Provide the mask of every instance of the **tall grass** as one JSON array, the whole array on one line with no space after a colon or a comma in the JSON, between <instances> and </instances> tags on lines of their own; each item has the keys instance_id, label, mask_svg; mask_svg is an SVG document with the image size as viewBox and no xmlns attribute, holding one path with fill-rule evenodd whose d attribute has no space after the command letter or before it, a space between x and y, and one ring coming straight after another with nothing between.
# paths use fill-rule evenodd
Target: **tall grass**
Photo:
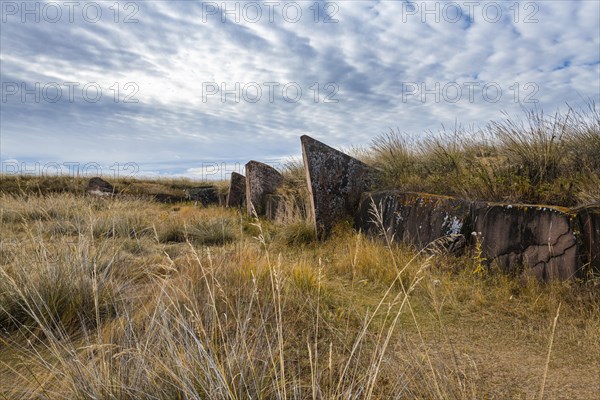
<instances>
[{"instance_id":1,"label":"tall grass","mask_svg":"<svg viewBox=\"0 0 600 400\"><path fill-rule=\"evenodd\" d=\"M544 331L531 333L532 324L545 325L561 301L561 325L555 329L552 359L567 361L563 354L582 354L578 363L585 366L600 350L595 339L600 331L599 302L593 291L564 286L544 287L533 281L523 285L502 275L477 278L457 265L469 259L449 259L438 253L418 254L389 241L373 241L351 231L336 231L332 239L323 243L280 240L282 227L243 217L236 210L164 205L138 200L98 200L63 194L40 198L2 197L3 220L0 271L0 398L88 399L93 398L216 399L277 398L286 399L451 398L462 399L516 395L509 381L486 388L485 372L495 369L480 360L468 357L455 348L463 335L452 330L466 325L485 337L492 325L477 322L485 306L508 325L494 325L505 329L514 318L522 322L527 346L538 343L542 354L549 335ZM196 241L191 228L201 221L219 221L205 226L214 238L223 237L223 226L231 228L230 240ZM538 394L541 376L547 374L546 392L556 390L554 365L541 362L530 393ZM161 239L161 229L169 230L182 226L183 237L174 242ZM251 234L245 233L244 224L255 224ZM486 351L496 351L483 341ZM442 326L443 336L434 333Z\"/></svg>"},{"instance_id":2,"label":"tall grass","mask_svg":"<svg viewBox=\"0 0 600 400\"><path fill-rule=\"evenodd\" d=\"M600 151L600 113L595 103L588 103L588 109L577 110L570 108L564 113L558 112L550 116L540 111L528 111L520 118L506 115L504 119L490 122L484 129L466 129L460 126L434 134L430 132L418 140L398 131L390 131L375 138L366 159L379 168L382 187L460 196L472 199L532 203L546 203L564 206L571 206L599 202L597 186L600 181L600 170L598 162Z\"/></svg>"},{"instance_id":3,"label":"tall grass","mask_svg":"<svg viewBox=\"0 0 600 400\"><path fill-rule=\"evenodd\" d=\"M10 373L11 387L3 387L3 395L30 398L39 396L51 398L283 398L371 398L377 393L376 382L389 340L409 292L396 292L393 281L375 308L362 323L357 319L342 331L332 328L328 308L336 305L324 285L322 265L315 280L309 266L286 267L281 255L271 254L259 220L257 242L264 250L258 257L241 255L242 263L229 264L225 255L216 250L204 252L187 240L185 256L175 261L166 253L165 262L172 264L170 273L160 274L157 269L147 270L145 279L134 286L126 275L116 274L115 254L108 262L100 260L114 241L130 236L129 231L114 230L111 236L94 236L95 215L90 215L73 243L58 242L51 245L36 239L33 244L34 256L19 252L1 272L0 321L6 332L2 342L28 363L23 367L2 362ZM41 233L25 224L25 235L34 238ZM54 251L61 253L56 260L47 256ZM374 330L372 324L376 318L384 318ZM387 340L370 343L373 335ZM90 205L78 203L84 210ZM377 360L375 367L367 360Z\"/></svg>"}]
</instances>

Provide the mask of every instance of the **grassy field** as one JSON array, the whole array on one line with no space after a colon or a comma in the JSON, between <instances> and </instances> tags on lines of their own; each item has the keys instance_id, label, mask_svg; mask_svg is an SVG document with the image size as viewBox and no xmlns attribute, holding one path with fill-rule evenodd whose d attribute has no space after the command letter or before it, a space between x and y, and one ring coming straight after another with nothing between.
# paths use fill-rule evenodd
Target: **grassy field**
<instances>
[{"instance_id":1,"label":"grassy field","mask_svg":"<svg viewBox=\"0 0 600 400\"><path fill-rule=\"evenodd\" d=\"M307 188L301 163L291 161L284 169L285 183L279 193L286 203L275 221L261 221L237 210L214 207L204 208L193 203L160 204L157 195L183 198L186 189L208 183L181 179L109 179L119 195L104 199L84 196L86 178L14 176L0 176L0 398L18 399L595 399L600 391L600 278L592 276L584 281L542 283L488 269L477 246L459 258L442 253L440 243L432 243L422 251L392 243L388 237L366 238L347 223L338 224L329 240L317 243L306 213ZM491 123L486 129L469 132L459 127L416 141L397 130L377 137L369 150L354 150L356 155L380 169L378 187L453 195L472 199L576 206L600 202L600 117L595 104L587 110L550 116L529 112L522 121L511 119ZM227 182L217 182L222 192Z\"/></svg>"},{"instance_id":2,"label":"grassy field","mask_svg":"<svg viewBox=\"0 0 600 400\"><path fill-rule=\"evenodd\" d=\"M541 284L482 269L477 251L458 258L439 253L434 243L424 252L387 244L385 238L368 239L342 223L327 242L316 243L311 229L301 220L278 223L250 219L236 210L200 207L190 203L166 205L139 198L94 199L69 191L48 193L0 194L0 399L380 399L593 399L600 391L600 286L598 281ZM74 181L69 184L80 189L82 182Z\"/></svg>"}]
</instances>

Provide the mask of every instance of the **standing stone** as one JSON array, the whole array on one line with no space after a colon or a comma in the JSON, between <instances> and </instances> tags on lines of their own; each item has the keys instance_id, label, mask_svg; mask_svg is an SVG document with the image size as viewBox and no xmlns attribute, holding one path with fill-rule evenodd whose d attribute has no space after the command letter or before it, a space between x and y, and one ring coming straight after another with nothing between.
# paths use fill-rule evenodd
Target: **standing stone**
<instances>
[{"instance_id":1,"label":"standing stone","mask_svg":"<svg viewBox=\"0 0 600 400\"><path fill-rule=\"evenodd\" d=\"M510 272L518 272L518 268L525 267L525 273L532 274L539 279L548 281L554 279L566 280L575 277L579 270L579 259L578 254L579 246L578 239L575 234L575 220L572 215L565 212L559 208L542 206L494 204L479 202L473 205L474 230L481 241L483 253L489 262L495 262L504 270Z\"/></svg>"},{"instance_id":2,"label":"standing stone","mask_svg":"<svg viewBox=\"0 0 600 400\"><path fill-rule=\"evenodd\" d=\"M356 159L318 141L308 136L301 136L302 150L307 182L311 200L312 214L317 235L321 239L328 236L332 228L337 222L354 215L360 201L361 194L371 187L374 175L374 169Z\"/></svg>"},{"instance_id":3,"label":"standing stone","mask_svg":"<svg viewBox=\"0 0 600 400\"><path fill-rule=\"evenodd\" d=\"M246 188L246 181L244 176L236 172L232 172L231 176L230 185L227 196L226 203L226 207L235 208L241 208L245 204Z\"/></svg>"},{"instance_id":4,"label":"standing stone","mask_svg":"<svg viewBox=\"0 0 600 400\"><path fill-rule=\"evenodd\" d=\"M262 216L266 213L266 196L275 193L278 187L282 185L283 181L283 177L279 172L269 165L256 161L250 161L245 165L246 173L246 203L248 215L253 215L252 207L253 205L257 215Z\"/></svg>"},{"instance_id":5,"label":"standing stone","mask_svg":"<svg viewBox=\"0 0 600 400\"><path fill-rule=\"evenodd\" d=\"M355 222L356 227L364 232L375 236L381 234L383 228L390 239L395 241L414 245L419 250L441 238L445 238L443 242L437 242L449 252L458 252L464 248L472 231L471 218L471 205L469 201L446 196L417 193L405 193L397 191L382 191L371 193L364 193L361 199L360 206L357 212ZM374 208L382 221L377 221Z\"/></svg>"},{"instance_id":6,"label":"standing stone","mask_svg":"<svg viewBox=\"0 0 600 400\"><path fill-rule=\"evenodd\" d=\"M590 269L596 273L600 273L600 206L588 206L578 210L577 214L580 226L582 241L582 262L587 263L590 267Z\"/></svg>"},{"instance_id":7,"label":"standing stone","mask_svg":"<svg viewBox=\"0 0 600 400\"><path fill-rule=\"evenodd\" d=\"M103 197L106 196L112 196L114 193L114 188L111 184L99 177L94 177L89 180L86 188L86 192L88 195L99 196Z\"/></svg>"}]
</instances>

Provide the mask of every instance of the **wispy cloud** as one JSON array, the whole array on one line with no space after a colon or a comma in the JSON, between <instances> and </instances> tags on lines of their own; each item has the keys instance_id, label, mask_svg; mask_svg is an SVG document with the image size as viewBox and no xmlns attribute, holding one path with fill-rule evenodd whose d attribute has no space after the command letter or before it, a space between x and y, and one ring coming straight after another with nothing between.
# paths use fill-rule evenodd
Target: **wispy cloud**
<instances>
[{"instance_id":1,"label":"wispy cloud","mask_svg":"<svg viewBox=\"0 0 600 400\"><path fill-rule=\"evenodd\" d=\"M507 2L432 2L417 1L283 2L271 10L268 2L117 2L75 3L71 22L68 8L59 2L31 2L27 14L22 2L2 2L1 49L2 94L0 132L0 157L5 160L116 163L136 162L146 172L196 174L210 163L243 163L249 159L272 160L299 154L299 135L307 133L336 146L365 145L376 135L393 126L415 134L456 122L480 125L500 116L500 111L515 112L534 105L549 110L588 99L600 100L600 7L597 1ZM62 16L55 24L46 20L55 18L54 7L61 9ZM228 90L223 103L221 88ZM103 14L96 19L98 6ZM103 90L98 100L97 87Z\"/></svg>"}]
</instances>

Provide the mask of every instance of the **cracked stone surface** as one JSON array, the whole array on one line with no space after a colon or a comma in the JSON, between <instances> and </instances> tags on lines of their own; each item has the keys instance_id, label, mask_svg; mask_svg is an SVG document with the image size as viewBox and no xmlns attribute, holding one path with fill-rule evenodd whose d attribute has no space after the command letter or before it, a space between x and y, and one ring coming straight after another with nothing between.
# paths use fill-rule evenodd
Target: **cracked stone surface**
<instances>
[{"instance_id":1,"label":"cracked stone surface","mask_svg":"<svg viewBox=\"0 0 600 400\"><path fill-rule=\"evenodd\" d=\"M243 207L245 203L246 191L246 178L242 175L236 172L232 172L230 181L230 185L227 196L226 201L226 207L235 208L239 208Z\"/></svg>"},{"instance_id":2,"label":"cracked stone surface","mask_svg":"<svg viewBox=\"0 0 600 400\"><path fill-rule=\"evenodd\" d=\"M586 207L579 209L577 214L580 226L582 239L582 248L583 262L588 263L595 272L600 273L600 205L596 205L594 206Z\"/></svg>"},{"instance_id":3,"label":"cracked stone surface","mask_svg":"<svg viewBox=\"0 0 600 400\"><path fill-rule=\"evenodd\" d=\"M248 215L252 215L252 205L254 205L257 215L264 216L266 211L266 196L275 193L277 189L283 182L283 177L279 172L269 165L256 161L252 160L245 165L246 173L246 203Z\"/></svg>"},{"instance_id":4,"label":"cracked stone surface","mask_svg":"<svg viewBox=\"0 0 600 400\"><path fill-rule=\"evenodd\" d=\"M99 177L92 177L88 182L86 189L86 193L90 195L97 196L110 196L114 194L114 188L111 184Z\"/></svg>"},{"instance_id":5,"label":"cracked stone surface","mask_svg":"<svg viewBox=\"0 0 600 400\"><path fill-rule=\"evenodd\" d=\"M463 249L471 232L470 216L471 202L450 197L433 195L421 193L409 193L397 191L382 191L363 194L355 220L356 227L369 234L376 235L381 234L381 227L374 221L373 208L374 203L380 215L387 235L395 241L414 245L420 250L432 242L443 237L447 237L443 244L446 249L452 252L456 252Z\"/></svg>"},{"instance_id":6,"label":"cracked stone surface","mask_svg":"<svg viewBox=\"0 0 600 400\"><path fill-rule=\"evenodd\" d=\"M521 266L525 267L525 273L533 275L541 280L549 280L556 279L565 280L575 277L579 270L579 243L576 234L576 220L571 214L552 207L542 206L491 204L479 202L473 204L473 212L474 230L480 237L483 252L488 261L497 263L503 270L517 272Z\"/></svg>"},{"instance_id":7,"label":"cracked stone surface","mask_svg":"<svg viewBox=\"0 0 600 400\"><path fill-rule=\"evenodd\" d=\"M372 186L374 169L360 161L304 134L301 139L303 158L311 201L313 221L318 237L323 238L327 236L335 224L342 220L353 216L359 204L361 194Z\"/></svg>"}]
</instances>

